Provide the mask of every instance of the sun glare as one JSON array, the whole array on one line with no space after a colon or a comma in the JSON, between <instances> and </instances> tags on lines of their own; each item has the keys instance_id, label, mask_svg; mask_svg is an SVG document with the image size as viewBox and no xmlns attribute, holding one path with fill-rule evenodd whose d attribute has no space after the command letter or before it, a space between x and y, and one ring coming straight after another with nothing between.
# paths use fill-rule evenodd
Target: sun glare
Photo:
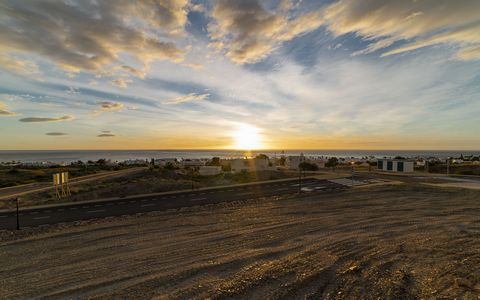
<instances>
[{"instance_id":1,"label":"sun glare","mask_svg":"<svg viewBox=\"0 0 480 300\"><path fill-rule=\"evenodd\" d=\"M246 124L239 124L237 128L233 133L234 144L233 146L235 149L248 150L260 149L263 148L262 139L259 133L259 129L253 126Z\"/></svg>"}]
</instances>

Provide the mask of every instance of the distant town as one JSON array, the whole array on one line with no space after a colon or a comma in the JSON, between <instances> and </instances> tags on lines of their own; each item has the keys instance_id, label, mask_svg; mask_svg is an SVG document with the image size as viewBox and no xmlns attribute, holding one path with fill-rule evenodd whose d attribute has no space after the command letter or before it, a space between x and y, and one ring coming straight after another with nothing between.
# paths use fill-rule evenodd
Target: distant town
<instances>
[{"instance_id":1,"label":"distant town","mask_svg":"<svg viewBox=\"0 0 480 300\"><path fill-rule=\"evenodd\" d=\"M338 157L295 155L282 155L269 156L261 154L254 157L234 158L222 158L218 157L208 158L171 158L131 159L120 161L102 158L97 160L66 162L51 162L47 161L29 162L16 161L0 162L0 167L12 169L17 168L38 168L83 167L87 170L91 167L98 167L110 169L118 169L130 167L137 167L162 168L181 171L194 171L203 176L211 176L223 173L234 173L268 171L327 171L337 169L354 168L360 170L378 170L398 172L407 172L422 171L434 173L440 173L447 172L446 167L451 168L452 174L467 175L480 175L480 155L461 155L457 157L442 158L436 157L404 157L400 156L379 158L374 156L354 157Z\"/></svg>"}]
</instances>

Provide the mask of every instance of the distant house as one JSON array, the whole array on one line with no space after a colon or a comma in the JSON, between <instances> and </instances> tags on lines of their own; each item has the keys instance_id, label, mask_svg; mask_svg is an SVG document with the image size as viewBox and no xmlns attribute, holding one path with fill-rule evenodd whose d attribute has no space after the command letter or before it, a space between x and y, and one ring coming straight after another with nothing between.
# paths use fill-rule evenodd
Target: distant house
<instances>
[{"instance_id":1,"label":"distant house","mask_svg":"<svg viewBox=\"0 0 480 300\"><path fill-rule=\"evenodd\" d=\"M395 172L414 172L414 161L407 160L389 159L379 159L377 163L377 169L382 171Z\"/></svg>"},{"instance_id":2,"label":"distant house","mask_svg":"<svg viewBox=\"0 0 480 300\"><path fill-rule=\"evenodd\" d=\"M131 160L126 160L122 163L125 165L131 166L138 165L145 165L147 164L146 160L140 159L129 159Z\"/></svg>"},{"instance_id":3,"label":"distant house","mask_svg":"<svg viewBox=\"0 0 480 300\"><path fill-rule=\"evenodd\" d=\"M285 166L289 169L296 170L300 169L299 168L300 163L307 161L306 160L305 156L303 154L299 156L287 156L285 162Z\"/></svg>"},{"instance_id":4,"label":"distant house","mask_svg":"<svg viewBox=\"0 0 480 300\"><path fill-rule=\"evenodd\" d=\"M303 162L308 162L308 163L317 165L318 168L325 168L325 163L326 163L324 159L319 157L307 157L302 154L298 156L287 156L285 161L285 165L288 169L297 170L299 169L299 165Z\"/></svg>"},{"instance_id":5,"label":"distant house","mask_svg":"<svg viewBox=\"0 0 480 300\"><path fill-rule=\"evenodd\" d=\"M203 176L208 176L217 175L222 173L222 167L220 166L200 166L199 169L199 174Z\"/></svg>"},{"instance_id":6,"label":"distant house","mask_svg":"<svg viewBox=\"0 0 480 300\"><path fill-rule=\"evenodd\" d=\"M163 159L155 159L155 165L157 165L163 167L164 167L169 163L174 166L177 166L178 162L176 158L165 158Z\"/></svg>"},{"instance_id":7,"label":"distant house","mask_svg":"<svg viewBox=\"0 0 480 300\"><path fill-rule=\"evenodd\" d=\"M258 158L254 158L252 159L234 159L230 160L231 171L235 173L239 173L244 171L247 172L260 171L273 170L276 168L269 166L269 161L268 159Z\"/></svg>"},{"instance_id":8,"label":"distant house","mask_svg":"<svg viewBox=\"0 0 480 300\"><path fill-rule=\"evenodd\" d=\"M184 168L191 167L197 167L204 166L206 162L198 159L185 159L184 161L183 159L181 163Z\"/></svg>"}]
</instances>

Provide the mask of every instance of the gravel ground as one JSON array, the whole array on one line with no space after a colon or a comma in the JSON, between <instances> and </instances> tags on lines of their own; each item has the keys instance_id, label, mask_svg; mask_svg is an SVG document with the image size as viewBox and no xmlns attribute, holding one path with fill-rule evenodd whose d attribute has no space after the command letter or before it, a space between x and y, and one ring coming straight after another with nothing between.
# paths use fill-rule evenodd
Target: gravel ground
<instances>
[{"instance_id":1,"label":"gravel ground","mask_svg":"<svg viewBox=\"0 0 480 300\"><path fill-rule=\"evenodd\" d=\"M185 299L189 298L288 299L384 299L451 298L480 299L480 192L475 190L445 189L407 184L398 186L354 190L297 198L271 198L98 220L44 227L15 233L5 232L0 233L0 299L129 298Z\"/></svg>"}]
</instances>

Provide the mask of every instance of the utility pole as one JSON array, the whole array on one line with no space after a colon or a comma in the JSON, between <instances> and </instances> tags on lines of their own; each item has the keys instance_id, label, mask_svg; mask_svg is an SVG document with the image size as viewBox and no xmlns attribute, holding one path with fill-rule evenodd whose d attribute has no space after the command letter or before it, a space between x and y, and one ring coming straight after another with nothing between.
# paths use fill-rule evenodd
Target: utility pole
<instances>
[{"instance_id":1,"label":"utility pole","mask_svg":"<svg viewBox=\"0 0 480 300\"><path fill-rule=\"evenodd\" d=\"M20 230L19 214L19 200L17 196L16 201L16 229L19 230Z\"/></svg>"}]
</instances>

